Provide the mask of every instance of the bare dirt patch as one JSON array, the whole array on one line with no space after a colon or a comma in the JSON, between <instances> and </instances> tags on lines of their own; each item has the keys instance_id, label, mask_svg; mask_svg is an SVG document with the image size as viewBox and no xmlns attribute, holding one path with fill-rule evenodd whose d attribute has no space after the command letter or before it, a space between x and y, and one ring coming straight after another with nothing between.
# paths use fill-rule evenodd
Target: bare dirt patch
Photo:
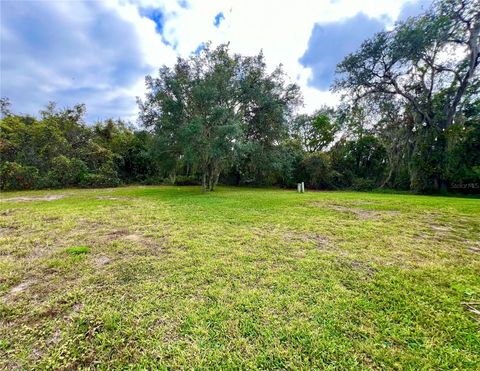
<instances>
[{"instance_id":1,"label":"bare dirt patch","mask_svg":"<svg viewBox=\"0 0 480 371\"><path fill-rule=\"evenodd\" d=\"M88 231L97 234L99 234L102 228L106 227L109 224L101 220L100 220L79 219L81 220L77 221L75 230L80 231Z\"/></svg>"},{"instance_id":2,"label":"bare dirt patch","mask_svg":"<svg viewBox=\"0 0 480 371\"><path fill-rule=\"evenodd\" d=\"M350 203L354 205L370 205L381 204L381 202L379 201L351 201Z\"/></svg>"},{"instance_id":3,"label":"bare dirt patch","mask_svg":"<svg viewBox=\"0 0 480 371\"><path fill-rule=\"evenodd\" d=\"M128 249L123 250L121 254L123 255L136 256L155 256L164 255L170 253L168 245L165 238L157 238L149 236L144 235L139 233L130 233L121 237L120 239L123 243L128 245Z\"/></svg>"},{"instance_id":4,"label":"bare dirt patch","mask_svg":"<svg viewBox=\"0 0 480 371\"><path fill-rule=\"evenodd\" d=\"M49 345L54 345L59 343L61 339L61 333L60 329L56 329L51 336L51 337L46 340L46 344Z\"/></svg>"},{"instance_id":5,"label":"bare dirt patch","mask_svg":"<svg viewBox=\"0 0 480 371\"><path fill-rule=\"evenodd\" d=\"M119 230L110 231L105 234L104 237L109 240L114 240L125 236L130 234L130 232L128 230L124 229L117 229Z\"/></svg>"},{"instance_id":6,"label":"bare dirt patch","mask_svg":"<svg viewBox=\"0 0 480 371\"><path fill-rule=\"evenodd\" d=\"M329 248L330 244L330 239L327 237L316 233L300 232L287 232L283 234L283 236L285 241L290 244L291 243L295 244L296 243L303 243L308 244L313 247L320 250L325 250Z\"/></svg>"},{"instance_id":7,"label":"bare dirt patch","mask_svg":"<svg viewBox=\"0 0 480 371\"><path fill-rule=\"evenodd\" d=\"M314 238L317 243L317 248L323 248L329 244L330 242L330 241L327 237L319 235L316 235Z\"/></svg>"},{"instance_id":8,"label":"bare dirt patch","mask_svg":"<svg viewBox=\"0 0 480 371\"><path fill-rule=\"evenodd\" d=\"M55 222L61 220L61 218L59 217L43 217L43 221L50 222Z\"/></svg>"},{"instance_id":9,"label":"bare dirt patch","mask_svg":"<svg viewBox=\"0 0 480 371\"><path fill-rule=\"evenodd\" d=\"M49 195L47 196L41 196L21 197L16 197L12 198L0 199L0 202L20 202L41 201L52 201L61 199L67 196L63 195Z\"/></svg>"},{"instance_id":10,"label":"bare dirt patch","mask_svg":"<svg viewBox=\"0 0 480 371\"><path fill-rule=\"evenodd\" d=\"M368 210L348 207L344 206L335 205L326 206L330 209L341 212L353 214L361 218L366 219L372 219L380 217L387 215L396 215L400 213L398 211L390 210L381 211L373 210Z\"/></svg>"},{"instance_id":11,"label":"bare dirt patch","mask_svg":"<svg viewBox=\"0 0 480 371\"><path fill-rule=\"evenodd\" d=\"M133 241L141 241L143 238L144 237L138 234L130 234L124 237L126 240Z\"/></svg>"},{"instance_id":12,"label":"bare dirt patch","mask_svg":"<svg viewBox=\"0 0 480 371\"><path fill-rule=\"evenodd\" d=\"M480 254L480 243L475 246L470 246L468 249L469 252L474 253Z\"/></svg>"},{"instance_id":13,"label":"bare dirt patch","mask_svg":"<svg viewBox=\"0 0 480 371\"><path fill-rule=\"evenodd\" d=\"M119 200L129 200L132 198L126 197L121 197L115 196L117 197L111 196L99 196L95 198L99 200L110 200L114 201Z\"/></svg>"},{"instance_id":14,"label":"bare dirt patch","mask_svg":"<svg viewBox=\"0 0 480 371\"><path fill-rule=\"evenodd\" d=\"M110 264L111 260L109 257L105 256L99 256L94 259L96 268L100 268L103 267L109 264Z\"/></svg>"},{"instance_id":15,"label":"bare dirt patch","mask_svg":"<svg viewBox=\"0 0 480 371\"><path fill-rule=\"evenodd\" d=\"M457 240L458 237L457 237L455 232L453 228L445 225L436 223L431 221L428 225L428 226L431 232L430 233L431 237L430 238L436 241L445 241L447 240L452 241ZM464 242L466 241L461 241Z\"/></svg>"},{"instance_id":16,"label":"bare dirt patch","mask_svg":"<svg viewBox=\"0 0 480 371\"><path fill-rule=\"evenodd\" d=\"M3 301L6 302L10 300L16 296L17 295L23 292L31 286L35 284L37 280L32 279L28 279L13 287L10 291L5 297L4 295Z\"/></svg>"},{"instance_id":17,"label":"bare dirt patch","mask_svg":"<svg viewBox=\"0 0 480 371\"><path fill-rule=\"evenodd\" d=\"M18 229L18 227L14 226L0 226L0 236L7 235L9 233L14 231Z\"/></svg>"},{"instance_id":18,"label":"bare dirt patch","mask_svg":"<svg viewBox=\"0 0 480 371\"><path fill-rule=\"evenodd\" d=\"M377 271L373 266L366 262L357 260L351 260L347 258L337 257L336 261L338 262L340 266L344 267L348 271L356 272L358 277L364 279L374 276Z\"/></svg>"},{"instance_id":19,"label":"bare dirt patch","mask_svg":"<svg viewBox=\"0 0 480 371\"><path fill-rule=\"evenodd\" d=\"M364 272L368 275L370 276L374 274L376 270L371 266L365 263L358 261L355 260L351 262L350 265L353 270L358 271Z\"/></svg>"},{"instance_id":20,"label":"bare dirt patch","mask_svg":"<svg viewBox=\"0 0 480 371\"><path fill-rule=\"evenodd\" d=\"M347 206L329 203L323 203L318 201L313 203L314 205L320 207L344 213L354 215L362 219L377 219L386 216L399 215L401 212L394 210L369 210L351 206ZM356 202L352 204L357 206L373 204L376 202Z\"/></svg>"},{"instance_id":21,"label":"bare dirt patch","mask_svg":"<svg viewBox=\"0 0 480 371\"><path fill-rule=\"evenodd\" d=\"M451 231L451 228L446 226L432 224L430 227L434 232L443 233L447 233Z\"/></svg>"},{"instance_id":22,"label":"bare dirt patch","mask_svg":"<svg viewBox=\"0 0 480 371\"><path fill-rule=\"evenodd\" d=\"M164 239L158 240L155 239L147 236L135 233L125 235L122 239L139 244L149 248L159 249L165 247L160 242L164 242Z\"/></svg>"},{"instance_id":23,"label":"bare dirt patch","mask_svg":"<svg viewBox=\"0 0 480 371\"><path fill-rule=\"evenodd\" d=\"M13 214L14 214L15 211L12 209L7 209L9 210L5 210L0 213L0 216L9 216Z\"/></svg>"}]
</instances>

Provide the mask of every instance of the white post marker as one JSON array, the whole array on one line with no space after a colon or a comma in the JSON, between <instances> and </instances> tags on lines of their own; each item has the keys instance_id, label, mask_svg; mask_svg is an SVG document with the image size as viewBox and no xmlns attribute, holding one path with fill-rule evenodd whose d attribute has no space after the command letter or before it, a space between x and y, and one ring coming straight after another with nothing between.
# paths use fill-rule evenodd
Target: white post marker
<instances>
[{"instance_id":1,"label":"white post marker","mask_svg":"<svg viewBox=\"0 0 480 371\"><path fill-rule=\"evenodd\" d=\"M298 193L301 193L301 183L297 183L297 189Z\"/></svg>"},{"instance_id":2,"label":"white post marker","mask_svg":"<svg viewBox=\"0 0 480 371\"><path fill-rule=\"evenodd\" d=\"M301 192L304 193L305 191L304 182L302 182L301 185Z\"/></svg>"}]
</instances>

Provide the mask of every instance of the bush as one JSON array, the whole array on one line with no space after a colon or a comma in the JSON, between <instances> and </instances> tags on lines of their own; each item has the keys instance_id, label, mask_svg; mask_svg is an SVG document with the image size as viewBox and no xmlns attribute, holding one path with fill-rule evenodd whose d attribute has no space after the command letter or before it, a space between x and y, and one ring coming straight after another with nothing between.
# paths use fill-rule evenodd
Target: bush
<instances>
[{"instance_id":1,"label":"bush","mask_svg":"<svg viewBox=\"0 0 480 371\"><path fill-rule=\"evenodd\" d=\"M156 185L163 184L164 182L164 178L159 176L150 176L152 177L148 177L140 182L142 183L140 184L151 185Z\"/></svg>"},{"instance_id":2,"label":"bush","mask_svg":"<svg viewBox=\"0 0 480 371\"><path fill-rule=\"evenodd\" d=\"M120 180L117 178L111 178L101 174L96 174L90 173L85 176L80 185L83 187L88 188L98 188L115 187L119 185L120 185Z\"/></svg>"},{"instance_id":3,"label":"bush","mask_svg":"<svg viewBox=\"0 0 480 371\"><path fill-rule=\"evenodd\" d=\"M81 183L81 186L86 187L115 187L121 184L121 182L115 170L112 162L105 162L100 168L98 173L94 173L86 174Z\"/></svg>"},{"instance_id":4,"label":"bush","mask_svg":"<svg viewBox=\"0 0 480 371\"><path fill-rule=\"evenodd\" d=\"M34 168L36 167L22 165L16 162L5 162L0 168L0 189L5 190L24 190L36 188L38 184L39 180L38 169Z\"/></svg>"},{"instance_id":5,"label":"bush","mask_svg":"<svg viewBox=\"0 0 480 371\"><path fill-rule=\"evenodd\" d=\"M355 178L352 183L352 187L350 187L354 190L361 191L370 191L377 187L377 185L375 181L371 179L359 178Z\"/></svg>"},{"instance_id":6,"label":"bush","mask_svg":"<svg viewBox=\"0 0 480 371\"><path fill-rule=\"evenodd\" d=\"M70 159L65 156L61 155L53 159L52 163L52 167L47 176L47 181L51 182L51 186L59 186L57 187L76 185L80 184L88 171L87 167L84 162L76 158Z\"/></svg>"},{"instance_id":7,"label":"bush","mask_svg":"<svg viewBox=\"0 0 480 371\"><path fill-rule=\"evenodd\" d=\"M385 147L382 144L379 139L372 135L367 135L355 140L341 139L333 146L329 152L331 160L331 167L335 171L332 182L337 188L349 188L362 189L365 187L370 187L370 183L374 183L375 187L380 185L385 176L387 168L388 159ZM356 179L365 179L366 181L362 183Z\"/></svg>"},{"instance_id":8,"label":"bush","mask_svg":"<svg viewBox=\"0 0 480 371\"><path fill-rule=\"evenodd\" d=\"M177 176L175 180L175 185L183 186L192 185L199 185L200 183L197 177L193 176Z\"/></svg>"}]
</instances>

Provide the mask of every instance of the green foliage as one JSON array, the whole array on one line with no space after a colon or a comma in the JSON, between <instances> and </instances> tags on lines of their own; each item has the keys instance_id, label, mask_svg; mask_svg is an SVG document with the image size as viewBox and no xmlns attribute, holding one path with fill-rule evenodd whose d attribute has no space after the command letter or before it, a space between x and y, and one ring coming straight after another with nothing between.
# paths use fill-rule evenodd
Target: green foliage
<instances>
[{"instance_id":1,"label":"green foliage","mask_svg":"<svg viewBox=\"0 0 480 371\"><path fill-rule=\"evenodd\" d=\"M200 181L197 176L195 176L189 175L191 176L179 175L181 176L177 176L175 180L175 185L183 186L194 185L199 185L200 183Z\"/></svg>"},{"instance_id":2,"label":"green foliage","mask_svg":"<svg viewBox=\"0 0 480 371\"><path fill-rule=\"evenodd\" d=\"M480 31L479 14L480 0L437 0L425 13L398 23L390 30L378 33L366 41L338 65L338 77L332 89L343 94L343 103L335 108L323 106L313 113L295 115L302 99L297 85L289 83L280 65L272 71L268 69L263 54L247 56L231 53L227 43L214 48L208 42L202 51L187 58L179 58L173 67L161 66L157 77L146 76L147 95L139 102L141 131L123 122L109 119L91 126L84 124L85 105L58 110L52 102L36 117L13 114L8 98L0 100L0 187L5 190L57 187L110 187L128 183L187 185L201 183L204 191L213 190L219 181L227 184L292 187L303 180L309 188L347 188L363 190L384 187L421 192L472 190L480 184L480 160L479 39Z\"/></svg>"},{"instance_id":3,"label":"green foliage","mask_svg":"<svg viewBox=\"0 0 480 371\"><path fill-rule=\"evenodd\" d=\"M302 166L304 171L306 184L308 188L321 189L327 189L332 188L333 184L333 176L334 176L331 164L330 156L327 153L320 152L316 153L309 154L303 159Z\"/></svg>"},{"instance_id":4,"label":"green foliage","mask_svg":"<svg viewBox=\"0 0 480 371\"><path fill-rule=\"evenodd\" d=\"M338 77L333 89L344 94L344 101L356 108L361 107L367 116L366 122L380 122L379 135L385 142L388 152L390 170L384 184L396 185L405 184L405 176L408 172L411 188L420 192L445 190L454 183L477 178L475 169L479 166L476 154L461 156L468 147L475 148L475 129L471 129L470 134L454 134L457 123L467 114L465 110L473 101L478 100L480 52L479 36L480 32L479 11L480 1L444 0L434 2L433 6L422 15L397 23L392 30L381 32L364 42L357 51L349 55L337 66ZM478 109L475 114L478 120Z\"/></svg>"},{"instance_id":5,"label":"green foliage","mask_svg":"<svg viewBox=\"0 0 480 371\"><path fill-rule=\"evenodd\" d=\"M247 57L229 53L228 45L221 45L214 49L207 45L202 52L187 59L179 59L173 68L161 67L158 78L146 77L148 91L145 101L140 103L141 114L140 118L145 126L154 130L155 136L155 153L164 170L164 175L175 180L177 174L186 170L197 173L202 180L203 190L213 190L221 173L226 171L232 165L236 168L239 182L248 182L244 175L252 176L255 182L261 182L273 174L275 166L266 160L275 157L275 141L279 142L287 137L287 119L298 100L298 87L292 84L285 84L282 71L279 67L271 74L267 73L263 55Z\"/></svg>"},{"instance_id":6,"label":"green foliage","mask_svg":"<svg viewBox=\"0 0 480 371\"><path fill-rule=\"evenodd\" d=\"M344 138L337 142L332 148L330 152L332 168L335 172L333 175L335 187L344 187L358 189L365 189L359 185L366 184L369 188L373 188L373 184L378 187L385 176L387 165L387 156L385 148L380 142L378 138L372 135L367 135L355 140L348 140ZM357 179L363 179L363 182Z\"/></svg>"},{"instance_id":7,"label":"green foliage","mask_svg":"<svg viewBox=\"0 0 480 371\"><path fill-rule=\"evenodd\" d=\"M337 119L335 110L328 107L324 107L312 115L307 115L305 114L297 116L293 122L291 131L292 137L300 141L307 152L315 152L324 150L335 140L335 136L340 129Z\"/></svg>"},{"instance_id":8,"label":"green foliage","mask_svg":"<svg viewBox=\"0 0 480 371\"><path fill-rule=\"evenodd\" d=\"M223 45L212 51L208 46L200 53L186 60L180 59L174 68L163 67L158 78L147 77L147 86L149 90L145 102L140 102L142 120L145 126L154 128L156 136L157 152L160 161L166 169L167 175L175 179L178 168L185 164L198 168L202 175L202 182L204 189L213 189L223 168L232 158L232 148L239 135L239 118L233 107L233 101L237 83L235 79L237 64L235 60L229 56L227 47Z\"/></svg>"},{"instance_id":9,"label":"green foliage","mask_svg":"<svg viewBox=\"0 0 480 371\"><path fill-rule=\"evenodd\" d=\"M70 159L63 155L56 157L52 160L51 170L47 173L46 178L50 182L52 187L73 186L81 183L86 175L87 175L88 169L84 162L82 160L75 158Z\"/></svg>"},{"instance_id":10,"label":"green foliage","mask_svg":"<svg viewBox=\"0 0 480 371\"><path fill-rule=\"evenodd\" d=\"M0 189L3 190L29 189L33 189L37 187L39 179L38 171L35 167L31 166L27 166L20 164L16 162L12 162L6 161L0 167Z\"/></svg>"},{"instance_id":11,"label":"green foliage","mask_svg":"<svg viewBox=\"0 0 480 371\"><path fill-rule=\"evenodd\" d=\"M289 140L276 147L274 152L272 150L272 160L270 163L271 169L268 169L268 173L272 174L267 178L268 184L278 185L284 187L295 187L298 182L302 181L301 174L301 164L305 154L298 142L293 140Z\"/></svg>"},{"instance_id":12,"label":"green foliage","mask_svg":"<svg viewBox=\"0 0 480 371\"><path fill-rule=\"evenodd\" d=\"M112 162L105 162L96 173L89 173L84 176L79 185L83 187L98 187L100 188L105 187L115 187L121 184L121 180L119 179L115 170Z\"/></svg>"},{"instance_id":13,"label":"green foliage","mask_svg":"<svg viewBox=\"0 0 480 371\"><path fill-rule=\"evenodd\" d=\"M40 118L12 114L10 110L0 121L0 158L2 189L52 188L78 186L89 187L110 187L119 185L123 182L140 181L157 173L155 162L149 160L149 151L152 137L147 133L129 128L121 121L115 122L111 120L89 127L82 122L85 108L82 104L61 110L57 110L54 104L50 103L40 114Z\"/></svg>"},{"instance_id":14,"label":"green foliage","mask_svg":"<svg viewBox=\"0 0 480 371\"><path fill-rule=\"evenodd\" d=\"M446 158L446 174L447 178L452 185L460 186L472 183L480 184L480 99L472 104L467 105L464 111L464 117L449 128L446 134L448 142Z\"/></svg>"},{"instance_id":15,"label":"green foliage","mask_svg":"<svg viewBox=\"0 0 480 371\"><path fill-rule=\"evenodd\" d=\"M445 135L440 133L435 130L431 130L425 129L416 139L416 144L413 153L410 166L411 170L411 178L412 188L421 192L432 192L440 187L440 185L434 182L437 182L442 172L441 168L444 158Z\"/></svg>"}]
</instances>

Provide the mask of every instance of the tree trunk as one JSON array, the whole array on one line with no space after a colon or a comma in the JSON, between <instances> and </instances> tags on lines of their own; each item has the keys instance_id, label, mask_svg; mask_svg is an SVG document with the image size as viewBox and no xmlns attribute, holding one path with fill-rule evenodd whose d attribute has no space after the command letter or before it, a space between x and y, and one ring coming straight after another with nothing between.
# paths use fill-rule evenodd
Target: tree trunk
<instances>
[{"instance_id":1,"label":"tree trunk","mask_svg":"<svg viewBox=\"0 0 480 371\"><path fill-rule=\"evenodd\" d=\"M390 168L389 173L387 177L383 183L382 184L380 188L384 188L390 181L392 177L393 173L393 167L391 164Z\"/></svg>"},{"instance_id":2,"label":"tree trunk","mask_svg":"<svg viewBox=\"0 0 480 371\"><path fill-rule=\"evenodd\" d=\"M176 181L176 172L175 170L170 174L169 179L171 184L174 185Z\"/></svg>"},{"instance_id":3,"label":"tree trunk","mask_svg":"<svg viewBox=\"0 0 480 371\"><path fill-rule=\"evenodd\" d=\"M208 187L209 191L213 191L214 189L214 176L212 171L209 172L208 181Z\"/></svg>"},{"instance_id":4,"label":"tree trunk","mask_svg":"<svg viewBox=\"0 0 480 371\"><path fill-rule=\"evenodd\" d=\"M214 185L214 189L217 185L219 180L220 172L217 172L215 176Z\"/></svg>"},{"instance_id":5,"label":"tree trunk","mask_svg":"<svg viewBox=\"0 0 480 371\"><path fill-rule=\"evenodd\" d=\"M206 182L207 178L207 174L205 170L204 171L202 175L202 192L206 192L207 190L207 186Z\"/></svg>"},{"instance_id":6,"label":"tree trunk","mask_svg":"<svg viewBox=\"0 0 480 371\"><path fill-rule=\"evenodd\" d=\"M436 176L434 179L433 189L436 193L437 192L440 190L440 185L441 181L439 177L440 176Z\"/></svg>"}]
</instances>

